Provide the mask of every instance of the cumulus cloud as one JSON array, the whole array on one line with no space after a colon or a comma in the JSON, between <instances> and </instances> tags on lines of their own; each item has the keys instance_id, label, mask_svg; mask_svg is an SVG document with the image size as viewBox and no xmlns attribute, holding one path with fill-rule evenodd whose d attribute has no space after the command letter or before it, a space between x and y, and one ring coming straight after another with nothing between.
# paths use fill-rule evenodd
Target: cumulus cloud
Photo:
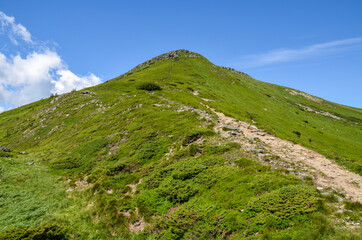
<instances>
[{"instance_id":1,"label":"cumulus cloud","mask_svg":"<svg viewBox=\"0 0 362 240\"><path fill-rule=\"evenodd\" d=\"M62 66L62 62L59 56L54 52L47 51L49 52L40 53L32 52L24 58L18 55L7 58L4 54L0 53L0 99L6 107L18 106L37 100L50 94L52 86L51 82L53 78L52 71Z\"/></svg>"},{"instance_id":2,"label":"cumulus cloud","mask_svg":"<svg viewBox=\"0 0 362 240\"><path fill-rule=\"evenodd\" d=\"M362 38L349 38L351 39L346 39L328 42L320 44L316 44L297 49L279 49L260 54L251 55L243 56L239 62L235 64L233 64L243 68L259 67L285 62L289 62L307 58L316 57L335 53L349 51L362 48Z\"/></svg>"},{"instance_id":3,"label":"cumulus cloud","mask_svg":"<svg viewBox=\"0 0 362 240\"><path fill-rule=\"evenodd\" d=\"M29 52L22 56L18 53L11 56L7 56L0 51L0 112L11 108L16 107L47 97L52 93L56 93L60 94L72 91L74 89L78 90L83 88L92 86L101 83L100 78L91 73L84 76L79 76L70 71L65 63L56 51L50 50L44 46L32 41L30 34L23 25L15 23L14 17L10 17L0 11L0 22L2 30L9 35L10 39L15 35L25 41L25 44L31 44L37 46L32 52ZM13 44L18 44L14 37ZM5 27L9 28L7 33Z\"/></svg>"},{"instance_id":4,"label":"cumulus cloud","mask_svg":"<svg viewBox=\"0 0 362 240\"><path fill-rule=\"evenodd\" d=\"M52 93L56 93L60 94L68 92L74 89L78 90L83 88L92 86L101 83L101 79L91 73L87 76L80 77L69 70L63 62L61 58L56 52L47 50L43 52L33 52L29 54L24 58L19 55L7 58L4 54L0 53L0 101L6 106L18 106L47 97Z\"/></svg>"},{"instance_id":5,"label":"cumulus cloud","mask_svg":"<svg viewBox=\"0 0 362 240\"><path fill-rule=\"evenodd\" d=\"M4 12L0 11L0 20L1 28L2 32L7 32L10 39L14 44L18 44L16 38L19 38L23 40L28 43L33 43L30 32L21 24L17 23L15 23L15 18L13 17L7 16Z\"/></svg>"},{"instance_id":6,"label":"cumulus cloud","mask_svg":"<svg viewBox=\"0 0 362 240\"><path fill-rule=\"evenodd\" d=\"M54 85L54 89L51 91L54 93L65 93L75 89L78 90L82 88L89 87L95 85L102 83L101 82L100 78L91 73L87 76L80 77L71 72L71 71L63 69L64 70L57 70L57 75L61 76L56 80L51 81Z\"/></svg>"}]
</instances>

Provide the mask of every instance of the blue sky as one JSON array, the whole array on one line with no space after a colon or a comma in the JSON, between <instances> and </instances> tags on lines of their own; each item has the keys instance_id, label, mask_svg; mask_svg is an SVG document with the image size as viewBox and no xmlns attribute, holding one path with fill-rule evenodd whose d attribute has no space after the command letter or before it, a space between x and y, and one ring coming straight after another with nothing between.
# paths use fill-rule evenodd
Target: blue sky
<instances>
[{"instance_id":1,"label":"blue sky","mask_svg":"<svg viewBox=\"0 0 362 240\"><path fill-rule=\"evenodd\" d=\"M217 65L229 66L244 72L260 80L298 89L334 102L362 108L362 25L362 1L305 0L301 1L196 1L95 1L87 0L38 1L0 0L0 46L0 110L4 110L46 97L55 92L60 93L96 84L122 74L145 60L168 51L179 49L186 49L200 53Z\"/></svg>"}]
</instances>

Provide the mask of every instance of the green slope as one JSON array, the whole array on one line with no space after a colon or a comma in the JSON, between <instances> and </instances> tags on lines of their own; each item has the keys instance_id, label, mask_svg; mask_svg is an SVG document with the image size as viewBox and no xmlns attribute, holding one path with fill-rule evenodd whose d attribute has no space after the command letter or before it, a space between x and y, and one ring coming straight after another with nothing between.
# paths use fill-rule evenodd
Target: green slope
<instances>
[{"instance_id":1,"label":"green slope","mask_svg":"<svg viewBox=\"0 0 362 240\"><path fill-rule=\"evenodd\" d=\"M200 111L211 113L202 103L202 98L213 99L206 103L218 111L235 118L252 123L282 138L293 141L321 153L361 175L361 157L362 149L361 132L362 114L361 110L332 103L295 90L258 81L245 74L233 70L215 66L199 54L183 50L165 54L150 60L121 76L89 89L96 94L82 94L76 91L60 96L55 96L0 114L0 144L13 150L12 156L1 155L0 177L2 185L0 195L0 220L0 237L39 231L49 228L49 224L56 224L56 235L61 231L69 238L85 239L130 238L190 239L231 238L309 239L345 237L353 239L352 233L341 232L337 234L329 215L336 209L330 206L336 199L322 197L311 182L303 181L281 169L273 170L249 158L254 158L241 151L237 143L228 142L213 132L214 121L200 117ZM10 205L11 200L21 205L28 204L30 209L39 209L39 214L30 214L26 207L23 211L28 217L11 219L6 216L23 214ZM147 91L137 88L144 82L156 83L163 88L157 91ZM132 233L132 229L140 225L141 218L147 226L143 232ZM360 213L351 212L349 217L357 221L361 218ZM10 175L23 175L23 180L10 180ZM131 186L139 182L137 191L133 194ZM361 208L359 204L350 204L355 209ZM47 186L35 183L44 180ZM193 91L199 91L199 96L194 96ZM36 162L27 166L27 161ZM347 217L342 213L339 218Z\"/></svg>"}]
</instances>

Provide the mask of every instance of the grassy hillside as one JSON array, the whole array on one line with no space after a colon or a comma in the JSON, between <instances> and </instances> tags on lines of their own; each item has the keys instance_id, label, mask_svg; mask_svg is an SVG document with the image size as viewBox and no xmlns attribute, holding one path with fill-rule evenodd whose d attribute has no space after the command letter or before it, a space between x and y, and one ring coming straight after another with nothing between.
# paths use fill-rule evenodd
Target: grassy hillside
<instances>
[{"instance_id":1,"label":"grassy hillside","mask_svg":"<svg viewBox=\"0 0 362 240\"><path fill-rule=\"evenodd\" d=\"M261 82L237 71L216 66L198 54L186 51L177 51L151 59L125 74L89 89L87 94L76 91L59 96L55 96L0 114L0 144L14 150L9 154L0 152L0 239L42 235L55 239L109 239L114 238L123 239L224 239L342 239L357 239L358 231L343 227L337 231L336 226L340 224L345 225L345 218L361 221L361 204L346 201L345 206L351 210L338 213L335 197L321 195L312 182L303 180L291 174L285 169L274 169L255 160L258 158L242 150L240 144L229 141L214 132L216 116L205 107L204 103L229 116L252 123L282 138L290 140L315 150L357 173L362 174L361 110L335 104L295 90ZM147 91L150 82L159 85L161 90Z\"/></svg>"}]
</instances>

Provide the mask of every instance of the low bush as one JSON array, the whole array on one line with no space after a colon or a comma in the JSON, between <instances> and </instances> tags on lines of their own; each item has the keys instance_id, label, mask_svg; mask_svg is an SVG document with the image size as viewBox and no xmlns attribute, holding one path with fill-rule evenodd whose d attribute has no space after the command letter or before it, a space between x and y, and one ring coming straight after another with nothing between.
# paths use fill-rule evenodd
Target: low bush
<instances>
[{"instance_id":1,"label":"low bush","mask_svg":"<svg viewBox=\"0 0 362 240\"><path fill-rule=\"evenodd\" d=\"M293 133L297 135L299 138L301 135L302 134L298 131L293 131Z\"/></svg>"},{"instance_id":2,"label":"low bush","mask_svg":"<svg viewBox=\"0 0 362 240\"><path fill-rule=\"evenodd\" d=\"M0 151L0 157L12 157L13 155L11 153L5 152Z\"/></svg>"},{"instance_id":3,"label":"low bush","mask_svg":"<svg viewBox=\"0 0 362 240\"><path fill-rule=\"evenodd\" d=\"M20 240L18 239L27 240L60 240L67 239L63 228L56 225L44 225L34 228L23 228L25 229L18 228L10 229L4 232L0 233L0 240Z\"/></svg>"},{"instance_id":4,"label":"low bush","mask_svg":"<svg viewBox=\"0 0 362 240\"><path fill-rule=\"evenodd\" d=\"M198 189L192 184L185 181L178 180L170 178L162 182L160 186L157 190L157 192L159 195L164 197L169 201L173 203L182 203L186 202L193 196L198 192Z\"/></svg>"},{"instance_id":5,"label":"low bush","mask_svg":"<svg viewBox=\"0 0 362 240\"><path fill-rule=\"evenodd\" d=\"M151 91L162 90L162 89L158 84L151 82L144 82L139 85L138 85L137 89L142 90Z\"/></svg>"},{"instance_id":6,"label":"low bush","mask_svg":"<svg viewBox=\"0 0 362 240\"><path fill-rule=\"evenodd\" d=\"M190 145L189 144L194 142L199 139L203 136L210 136L214 134L214 132L210 130L202 129L200 130L194 130L188 133L185 137L182 143L183 147L184 146Z\"/></svg>"},{"instance_id":7,"label":"low bush","mask_svg":"<svg viewBox=\"0 0 362 240\"><path fill-rule=\"evenodd\" d=\"M319 201L320 199L316 190L310 187L299 185L293 185L289 186L286 186L266 194L250 202L247 207L245 212L246 216L252 221L254 226L252 229L258 231L262 231L258 226L264 225L268 222L272 222L274 227L278 229L284 229L290 226L290 220L294 217L311 213L317 210L319 206Z\"/></svg>"}]
</instances>

